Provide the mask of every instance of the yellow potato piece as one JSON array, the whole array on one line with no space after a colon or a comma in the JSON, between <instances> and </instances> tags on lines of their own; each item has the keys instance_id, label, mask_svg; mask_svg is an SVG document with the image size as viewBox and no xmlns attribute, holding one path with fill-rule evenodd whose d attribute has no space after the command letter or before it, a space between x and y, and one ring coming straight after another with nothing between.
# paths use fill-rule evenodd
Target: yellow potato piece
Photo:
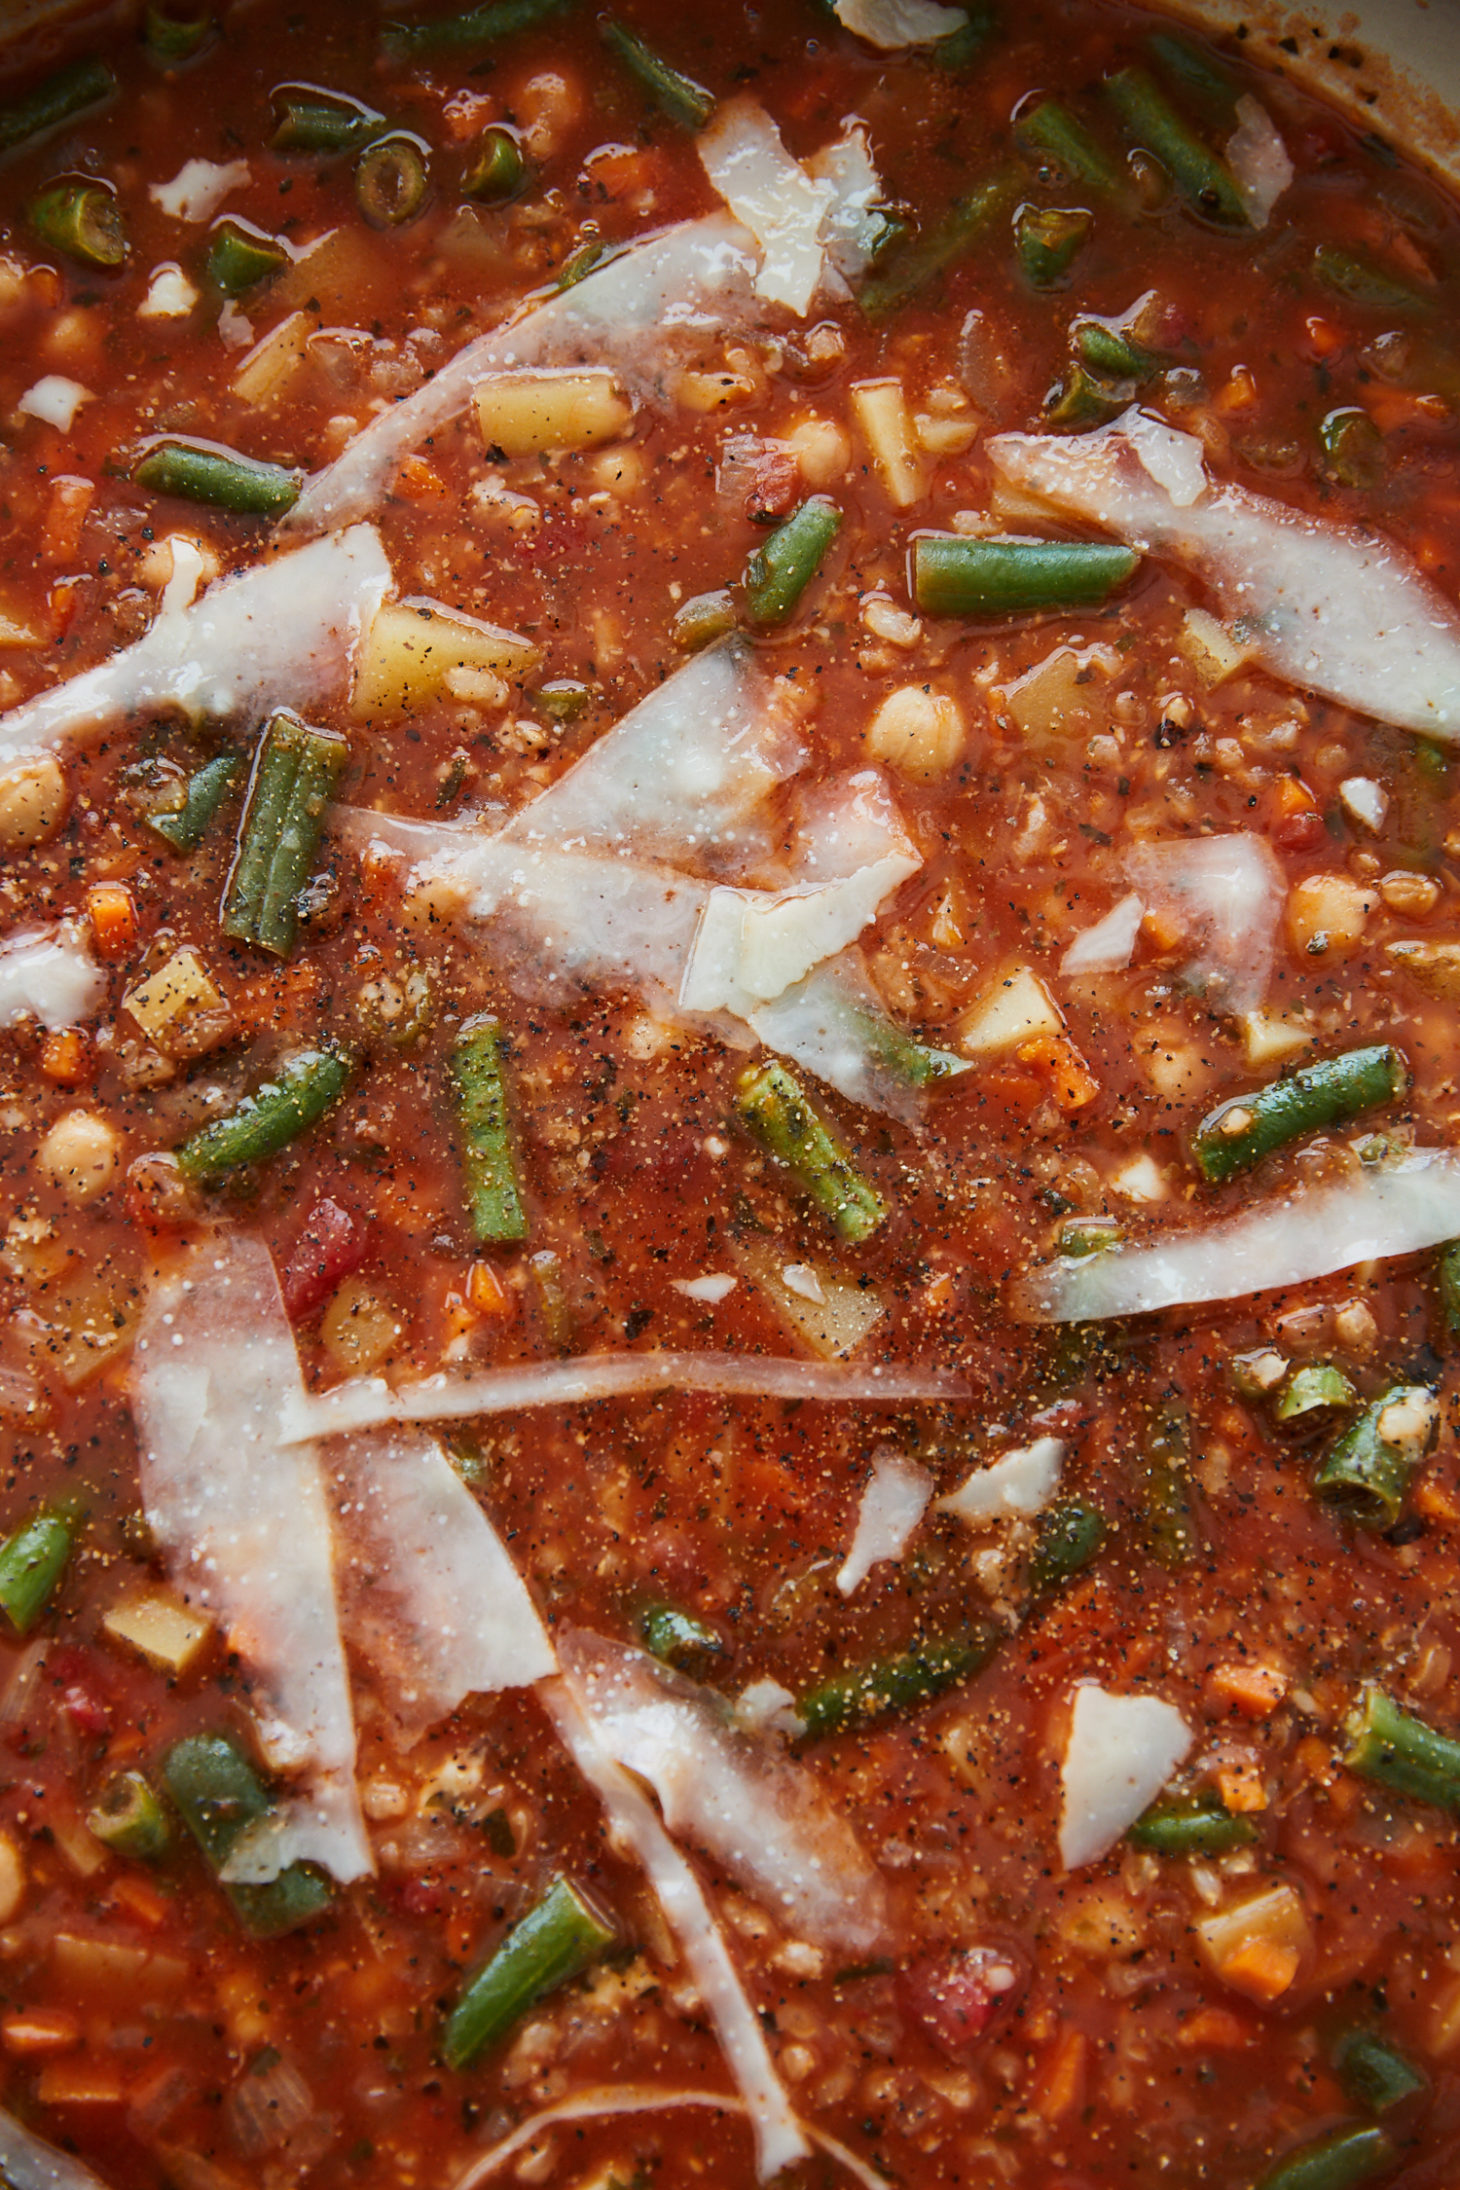
<instances>
[{"instance_id":1,"label":"yellow potato piece","mask_svg":"<svg viewBox=\"0 0 1460 2190\"><path fill-rule=\"evenodd\" d=\"M384 605L377 613L361 653L352 707L357 718L412 712L446 695L454 671L482 672L509 679L522 676L539 664L540 651L530 640L429 601L416 599Z\"/></svg>"},{"instance_id":2,"label":"yellow potato piece","mask_svg":"<svg viewBox=\"0 0 1460 2190\"><path fill-rule=\"evenodd\" d=\"M499 375L479 383L473 394L478 423L485 445L507 457L591 448L623 436L633 419L633 406L614 376L606 370L572 371L541 370Z\"/></svg>"}]
</instances>

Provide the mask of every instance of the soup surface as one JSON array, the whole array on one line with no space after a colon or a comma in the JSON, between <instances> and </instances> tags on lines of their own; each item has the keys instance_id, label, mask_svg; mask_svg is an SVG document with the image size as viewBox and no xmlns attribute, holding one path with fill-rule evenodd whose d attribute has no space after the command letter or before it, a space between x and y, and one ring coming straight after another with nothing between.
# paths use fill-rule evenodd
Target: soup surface
<instances>
[{"instance_id":1,"label":"soup surface","mask_svg":"<svg viewBox=\"0 0 1460 2190\"><path fill-rule=\"evenodd\" d=\"M1384 144L1155 17L1096 1L593 8L500 0L461 16L252 0L213 12L167 4L109 49L13 78L0 118L0 1417L0 2170L21 2190L450 2186L810 2183L1445 2189L1460 2166L1460 1491L1454 1449L1459 1242L1460 234L1453 207Z\"/></svg>"}]
</instances>

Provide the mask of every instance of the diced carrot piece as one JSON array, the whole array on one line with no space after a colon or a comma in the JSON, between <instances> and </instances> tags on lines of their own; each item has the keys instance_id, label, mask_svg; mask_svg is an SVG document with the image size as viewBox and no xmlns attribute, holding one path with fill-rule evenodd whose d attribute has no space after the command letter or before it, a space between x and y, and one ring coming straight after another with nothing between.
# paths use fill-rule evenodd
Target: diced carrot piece
<instances>
[{"instance_id":1,"label":"diced carrot piece","mask_svg":"<svg viewBox=\"0 0 1460 2190\"><path fill-rule=\"evenodd\" d=\"M83 1084L91 1075L91 1057L89 1045L80 1030L73 1028L59 1028L48 1031L42 1039L38 1055L39 1070L48 1078L58 1084L73 1086Z\"/></svg>"},{"instance_id":2,"label":"diced carrot piece","mask_svg":"<svg viewBox=\"0 0 1460 2190\"><path fill-rule=\"evenodd\" d=\"M1223 387L1218 391L1214 400L1214 407L1219 413L1228 414L1249 409L1256 404L1258 397L1256 381L1249 367L1239 364L1232 371Z\"/></svg>"},{"instance_id":3,"label":"diced carrot piece","mask_svg":"<svg viewBox=\"0 0 1460 2190\"><path fill-rule=\"evenodd\" d=\"M1328 1786L1339 1773L1330 1746L1317 1735L1307 1735L1299 1742L1294 1753L1295 1760L1306 1778L1319 1785Z\"/></svg>"},{"instance_id":4,"label":"diced carrot piece","mask_svg":"<svg viewBox=\"0 0 1460 2190\"><path fill-rule=\"evenodd\" d=\"M1163 953L1175 948L1184 941L1188 931L1183 921L1175 913L1163 908L1151 908L1145 912L1142 922L1142 933L1155 951Z\"/></svg>"},{"instance_id":5,"label":"diced carrot piece","mask_svg":"<svg viewBox=\"0 0 1460 2190\"><path fill-rule=\"evenodd\" d=\"M95 494L94 482L83 477L60 475L52 480L39 540L39 557L42 562L52 564L74 562L80 550L82 528Z\"/></svg>"},{"instance_id":6,"label":"diced carrot piece","mask_svg":"<svg viewBox=\"0 0 1460 2190\"><path fill-rule=\"evenodd\" d=\"M123 2102L125 2092L119 2069L109 2060L85 2056L71 2059L54 2059L47 2062L38 2080L37 2099L42 2106L100 2107L117 2105Z\"/></svg>"},{"instance_id":7,"label":"diced carrot piece","mask_svg":"<svg viewBox=\"0 0 1460 2190\"><path fill-rule=\"evenodd\" d=\"M42 2007L10 2013L0 2023L0 2040L6 2052L19 2057L45 2056L70 2050L80 2044L81 2028L78 2018L67 2009Z\"/></svg>"},{"instance_id":8,"label":"diced carrot piece","mask_svg":"<svg viewBox=\"0 0 1460 2190\"><path fill-rule=\"evenodd\" d=\"M444 480L434 466L419 456L409 455L402 461L396 476L395 493L408 500L419 502L438 502L444 500L447 492Z\"/></svg>"},{"instance_id":9,"label":"diced carrot piece","mask_svg":"<svg viewBox=\"0 0 1460 2190\"><path fill-rule=\"evenodd\" d=\"M151 1928L158 1928L173 1912L173 1904L147 1878L129 1873L122 1876L112 1886L109 1897L113 1905ZM114 1754L117 1745L113 1742L109 1755Z\"/></svg>"},{"instance_id":10,"label":"diced carrot piece","mask_svg":"<svg viewBox=\"0 0 1460 2190\"><path fill-rule=\"evenodd\" d=\"M86 906L92 929L94 945L98 955L106 960L118 960L130 954L137 942L137 925L135 907L130 890L122 882L108 881L95 884L87 892Z\"/></svg>"},{"instance_id":11,"label":"diced carrot piece","mask_svg":"<svg viewBox=\"0 0 1460 2190\"><path fill-rule=\"evenodd\" d=\"M1241 1812L1261 1811L1267 1807L1267 1794L1260 1767L1254 1762L1240 1761L1222 1764L1215 1775L1224 1804L1230 1811Z\"/></svg>"},{"instance_id":12,"label":"diced carrot piece","mask_svg":"<svg viewBox=\"0 0 1460 2190\"><path fill-rule=\"evenodd\" d=\"M1222 1663L1212 1669L1206 1683L1208 1694L1214 1701L1225 1704L1254 1719L1266 1719L1284 1698L1288 1687L1285 1676L1274 1667L1258 1662Z\"/></svg>"},{"instance_id":13,"label":"diced carrot piece","mask_svg":"<svg viewBox=\"0 0 1460 2190\"><path fill-rule=\"evenodd\" d=\"M1422 1477L1412 1493L1414 1505L1426 1517L1451 1526L1460 1521L1460 1504L1457 1500L1453 1486L1431 1473Z\"/></svg>"},{"instance_id":14,"label":"diced carrot piece","mask_svg":"<svg viewBox=\"0 0 1460 2190\"><path fill-rule=\"evenodd\" d=\"M50 588L47 605L52 637L58 641L64 637L79 607L80 589L72 580L61 580Z\"/></svg>"},{"instance_id":15,"label":"diced carrot piece","mask_svg":"<svg viewBox=\"0 0 1460 2190\"><path fill-rule=\"evenodd\" d=\"M466 1299L479 1316L506 1319L512 1315L515 1303L512 1294L490 1262L481 1259L471 1264L466 1281Z\"/></svg>"},{"instance_id":16,"label":"diced carrot piece","mask_svg":"<svg viewBox=\"0 0 1460 2190\"><path fill-rule=\"evenodd\" d=\"M1180 2025L1177 2032L1177 2043L1185 2050L1234 2050L1248 2045L1256 2034L1252 2027L1243 2019L1225 2008L1209 2006L1196 2012Z\"/></svg>"},{"instance_id":17,"label":"diced carrot piece","mask_svg":"<svg viewBox=\"0 0 1460 2190\"><path fill-rule=\"evenodd\" d=\"M1297 1975L1301 1959L1299 1948L1289 1942L1258 1937L1248 1940L1223 1962L1220 1973L1224 1981L1258 2001L1267 2002L1277 1998L1290 1987Z\"/></svg>"},{"instance_id":18,"label":"diced carrot piece","mask_svg":"<svg viewBox=\"0 0 1460 2190\"><path fill-rule=\"evenodd\" d=\"M1088 2042L1082 2030L1070 2029L1057 2041L1049 2059L1042 2069L1032 2100L1033 2110L1047 2123L1057 2122L1074 2113L1080 2106L1084 2095Z\"/></svg>"},{"instance_id":19,"label":"diced carrot piece","mask_svg":"<svg viewBox=\"0 0 1460 2190\"><path fill-rule=\"evenodd\" d=\"M1079 1052L1066 1036L1045 1034L1021 1045L1016 1054L1019 1061L1047 1077L1050 1094L1061 1109L1070 1112L1084 1107L1099 1094L1099 1083L1090 1072Z\"/></svg>"},{"instance_id":20,"label":"diced carrot piece","mask_svg":"<svg viewBox=\"0 0 1460 2190\"><path fill-rule=\"evenodd\" d=\"M1331 356L1344 347L1345 337L1342 330L1332 322L1320 315L1310 315L1305 322L1305 332L1310 355L1319 362Z\"/></svg>"},{"instance_id":21,"label":"diced carrot piece","mask_svg":"<svg viewBox=\"0 0 1460 2190\"><path fill-rule=\"evenodd\" d=\"M1299 776L1289 774L1280 777L1273 787L1273 807L1277 817L1284 818L1300 812L1311 812L1319 810L1317 801L1312 792Z\"/></svg>"}]
</instances>

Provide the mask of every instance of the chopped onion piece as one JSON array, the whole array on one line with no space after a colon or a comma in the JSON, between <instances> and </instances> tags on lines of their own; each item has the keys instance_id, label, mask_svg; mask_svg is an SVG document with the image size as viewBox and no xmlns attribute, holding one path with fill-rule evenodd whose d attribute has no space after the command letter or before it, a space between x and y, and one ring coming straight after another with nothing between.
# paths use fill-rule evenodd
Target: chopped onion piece
<instances>
[{"instance_id":1,"label":"chopped onion piece","mask_svg":"<svg viewBox=\"0 0 1460 2190\"><path fill-rule=\"evenodd\" d=\"M1067 976L1121 970L1129 965L1145 910L1139 894L1131 893L1121 899L1103 917L1081 933L1067 948L1060 962L1060 973Z\"/></svg>"},{"instance_id":2,"label":"chopped onion piece","mask_svg":"<svg viewBox=\"0 0 1460 2190\"><path fill-rule=\"evenodd\" d=\"M645 1870L681 1951L747 2108L755 2138L758 2174L763 2183L809 2152L768 2049L761 2025L693 1870L668 1837L646 1797L605 1750L567 1682L557 1679L542 1683L537 1692L573 1760L603 1802L612 1839L633 1854Z\"/></svg>"},{"instance_id":3,"label":"chopped onion piece","mask_svg":"<svg viewBox=\"0 0 1460 2190\"><path fill-rule=\"evenodd\" d=\"M878 1562L900 1559L932 1496L933 1481L926 1471L890 1447L874 1455L871 1475L863 1488L852 1544L835 1580L842 1596L850 1596Z\"/></svg>"},{"instance_id":4,"label":"chopped onion piece","mask_svg":"<svg viewBox=\"0 0 1460 2190\"><path fill-rule=\"evenodd\" d=\"M938 1500L939 1508L954 1514L976 1528L1006 1519L1031 1516L1043 1510L1057 1491L1066 1447L1060 1439L1045 1436L1024 1447L1013 1449L991 1464L975 1469L957 1490Z\"/></svg>"},{"instance_id":5,"label":"chopped onion piece","mask_svg":"<svg viewBox=\"0 0 1460 2190\"><path fill-rule=\"evenodd\" d=\"M1396 543L1327 522L1232 484L1210 485L1186 507L1182 498L1202 459L1200 443L1146 413L1128 412L1101 429L1081 435L1001 435L987 444L995 466L1017 486L1127 539L1144 551L1173 558L1197 570L1258 660L1277 676L1385 721L1450 742L1460 742L1460 625L1453 607Z\"/></svg>"},{"instance_id":6,"label":"chopped onion piece","mask_svg":"<svg viewBox=\"0 0 1460 2190\"><path fill-rule=\"evenodd\" d=\"M93 398L93 392L80 383L63 375L48 374L39 379L18 398L15 407L17 411L68 433L81 406Z\"/></svg>"},{"instance_id":7,"label":"chopped onion piece","mask_svg":"<svg viewBox=\"0 0 1460 2190\"><path fill-rule=\"evenodd\" d=\"M668 1829L705 1849L786 1928L816 1944L866 1954L882 1937L886 1914L883 1882L814 1774L768 1737L755 1737L731 1725L722 1699L637 1650L583 1629L569 1629L558 1637L563 1674L597 1739L616 1762L652 1786Z\"/></svg>"},{"instance_id":8,"label":"chopped onion piece","mask_svg":"<svg viewBox=\"0 0 1460 2190\"><path fill-rule=\"evenodd\" d=\"M1427 1149L1389 1167L1362 1167L1352 1175L1253 1205L1241 1214L1032 1268L1013 1284L1009 1301L1015 1315L1033 1323L1099 1320L1246 1296L1300 1284L1368 1261L1417 1252L1460 1236L1460 1150Z\"/></svg>"},{"instance_id":9,"label":"chopped onion piece","mask_svg":"<svg viewBox=\"0 0 1460 2190\"><path fill-rule=\"evenodd\" d=\"M1237 127L1226 143L1224 156L1254 229L1265 228L1277 202L1294 180L1294 168L1283 140L1268 110L1252 94L1244 94L1236 104Z\"/></svg>"},{"instance_id":10,"label":"chopped onion piece","mask_svg":"<svg viewBox=\"0 0 1460 2190\"><path fill-rule=\"evenodd\" d=\"M79 2160L41 2138L6 2110L0 2110L0 2173L11 2190L107 2190L101 2179Z\"/></svg>"},{"instance_id":11,"label":"chopped onion piece","mask_svg":"<svg viewBox=\"0 0 1460 2190\"><path fill-rule=\"evenodd\" d=\"M729 1273L714 1273L692 1278L670 1280L671 1284L686 1298L711 1306L720 1304L739 1283L737 1277Z\"/></svg>"},{"instance_id":12,"label":"chopped onion piece","mask_svg":"<svg viewBox=\"0 0 1460 2190\"><path fill-rule=\"evenodd\" d=\"M107 990L105 976L90 955L79 929L68 922L16 934L0 941L0 1026L13 1027L22 1017L34 1016L49 1030L77 1025L99 1008Z\"/></svg>"},{"instance_id":13,"label":"chopped onion piece","mask_svg":"<svg viewBox=\"0 0 1460 2190\"><path fill-rule=\"evenodd\" d=\"M1272 969L1278 924L1287 893L1284 873L1266 838L1246 831L1207 837L1167 839L1139 845L1126 854L1123 865L1146 907L1167 910L1183 924L1200 947L1185 966L1188 985L1216 1008L1236 1016L1262 1006Z\"/></svg>"},{"instance_id":14,"label":"chopped onion piece","mask_svg":"<svg viewBox=\"0 0 1460 2190\"><path fill-rule=\"evenodd\" d=\"M1059 1838L1061 1860L1068 1871L1096 1861L1114 1845L1154 1799L1189 1752L1194 1738L1177 1707L1151 1695L1116 1695L1091 1682L1077 1687L1061 1774L1063 1801Z\"/></svg>"},{"instance_id":15,"label":"chopped onion piece","mask_svg":"<svg viewBox=\"0 0 1460 2190\"><path fill-rule=\"evenodd\" d=\"M833 13L843 26L884 52L938 41L960 30L968 20L965 9L938 4L938 0L833 0Z\"/></svg>"},{"instance_id":16,"label":"chopped onion piece","mask_svg":"<svg viewBox=\"0 0 1460 2190\"><path fill-rule=\"evenodd\" d=\"M175 571L155 620L143 637L72 680L53 687L0 717L0 757L98 734L117 719L160 707L177 707L193 719L262 718L274 705L306 706L343 688L360 642L392 580L380 538L372 525L359 526L220 578L194 601L180 599L182 566L175 544Z\"/></svg>"},{"instance_id":17,"label":"chopped onion piece","mask_svg":"<svg viewBox=\"0 0 1460 2190\"><path fill-rule=\"evenodd\" d=\"M329 1460L336 1517L348 1555L342 1563L341 1591L348 1630L382 1678L395 1718L413 1739L450 1714L468 1696L530 1685L555 1670L555 1653L530 1596L498 1533L433 1436L396 1428L334 1443Z\"/></svg>"},{"instance_id":18,"label":"chopped onion piece","mask_svg":"<svg viewBox=\"0 0 1460 2190\"><path fill-rule=\"evenodd\" d=\"M766 1355L665 1351L605 1354L511 1366L462 1377L441 1373L393 1390L377 1378L351 1380L323 1393L293 1395L281 1420L284 1437L300 1442L394 1422L461 1419L537 1406L572 1406L666 1390L825 1403L900 1404L908 1401L966 1398L971 1387L957 1372L930 1367L807 1361Z\"/></svg>"},{"instance_id":19,"label":"chopped onion piece","mask_svg":"<svg viewBox=\"0 0 1460 2190\"><path fill-rule=\"evenodd\" d=\"M301 1792L239 1838L225 1874L237 1883L265 1883L298 1859L316 1860L344 1882L374 1870L355 1785L355 1729L336 1606L330 1513L318 1455L308 1442L284 1442L279 1424L305 1400L293 1337L272 1259L261 1242L223 1235L195 1248L192 1271L154 1285L138 1331L131 1379L144 1509L173 1581L185 1600L217 1619L253 1677L261 1745L270 1767L298 1778Z\"/></svg>"},{"instance_id":20,"label":"chopped onion piece","mask_svg":"<svg viewBox=\"0 0 1460 2190\"><path fill-rule=\"evenodd\" d=\"M696 137L696 148L708 178L733 213L755 237L763 253L755 285L758 296L804 315L822 279L823 257L820 234L834 195L830 181L814 181L786 150L775 124L759 103L746 95L723 102L710 124Z\"/></svg>"}]
</instances>

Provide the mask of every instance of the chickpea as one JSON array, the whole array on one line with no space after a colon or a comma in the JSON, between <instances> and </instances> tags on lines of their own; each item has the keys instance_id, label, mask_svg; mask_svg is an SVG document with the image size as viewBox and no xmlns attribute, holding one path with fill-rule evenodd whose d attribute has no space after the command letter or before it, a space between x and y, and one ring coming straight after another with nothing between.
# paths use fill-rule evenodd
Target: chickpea
<instances>
[{"instance_id":1,"label":"chickpea","mask_svg":"<svg viewBox=\"0 0 1460 2190\"><path fill-rule=\"evenodd\" d=\"M851 447L847 434L835 421L809 416L798 421L786 436L787 445L795 457L806 485L814 491L823 491L844 477L851 462Z\"/></svg>"},{"instance_id":2,"label":"chickpea","mask_svg":"<svg viewBox=\"0 0 1460 2190\"><path fill-rule=\"evenodd\" d=\"M966 733L964 716L956 701L925 686L907 685L889 695L876 712L864 738L870 753L911 778L926 782L948 772L963 751Z\"/></svg>"},{"instance_id":3,"label":"chickpea","mask_svg":"<svg viewBox=\"0 0 1460 2190\"><path fill-rule=\"evenodd\" d=\"M1346 957L1361 944L1374 897L1345 874L1323 872L1306 877L1290 891L1286 911L1288 941L1295 952L1313 956Z\"/></svg>"},{"instance_id":4,"label":"chickpea","mask_svg":"<svg viewBox=\"0 0 1460 2190\"><path fill-rule=\"evenodd\" d=\"M76 1204L88 1202L109 1187L120 1161L120 1137L108 1121L94 1113L79 1109L67 1112L55 1122L36 1150L36 1162L41 1171Z\"/></svg>"},{"instance_id":5,"label":"chickpea","mask_svg":"<svg viewBox=\"0 0 1460 2190\"><path fill-rule=\"evenodd\" d=\"M58 760L48 753L19 762L0 773L0 848L21 850L47 841L60 826L66 815L68 796L65 775Z\"/></svg>"}]
</instances>

